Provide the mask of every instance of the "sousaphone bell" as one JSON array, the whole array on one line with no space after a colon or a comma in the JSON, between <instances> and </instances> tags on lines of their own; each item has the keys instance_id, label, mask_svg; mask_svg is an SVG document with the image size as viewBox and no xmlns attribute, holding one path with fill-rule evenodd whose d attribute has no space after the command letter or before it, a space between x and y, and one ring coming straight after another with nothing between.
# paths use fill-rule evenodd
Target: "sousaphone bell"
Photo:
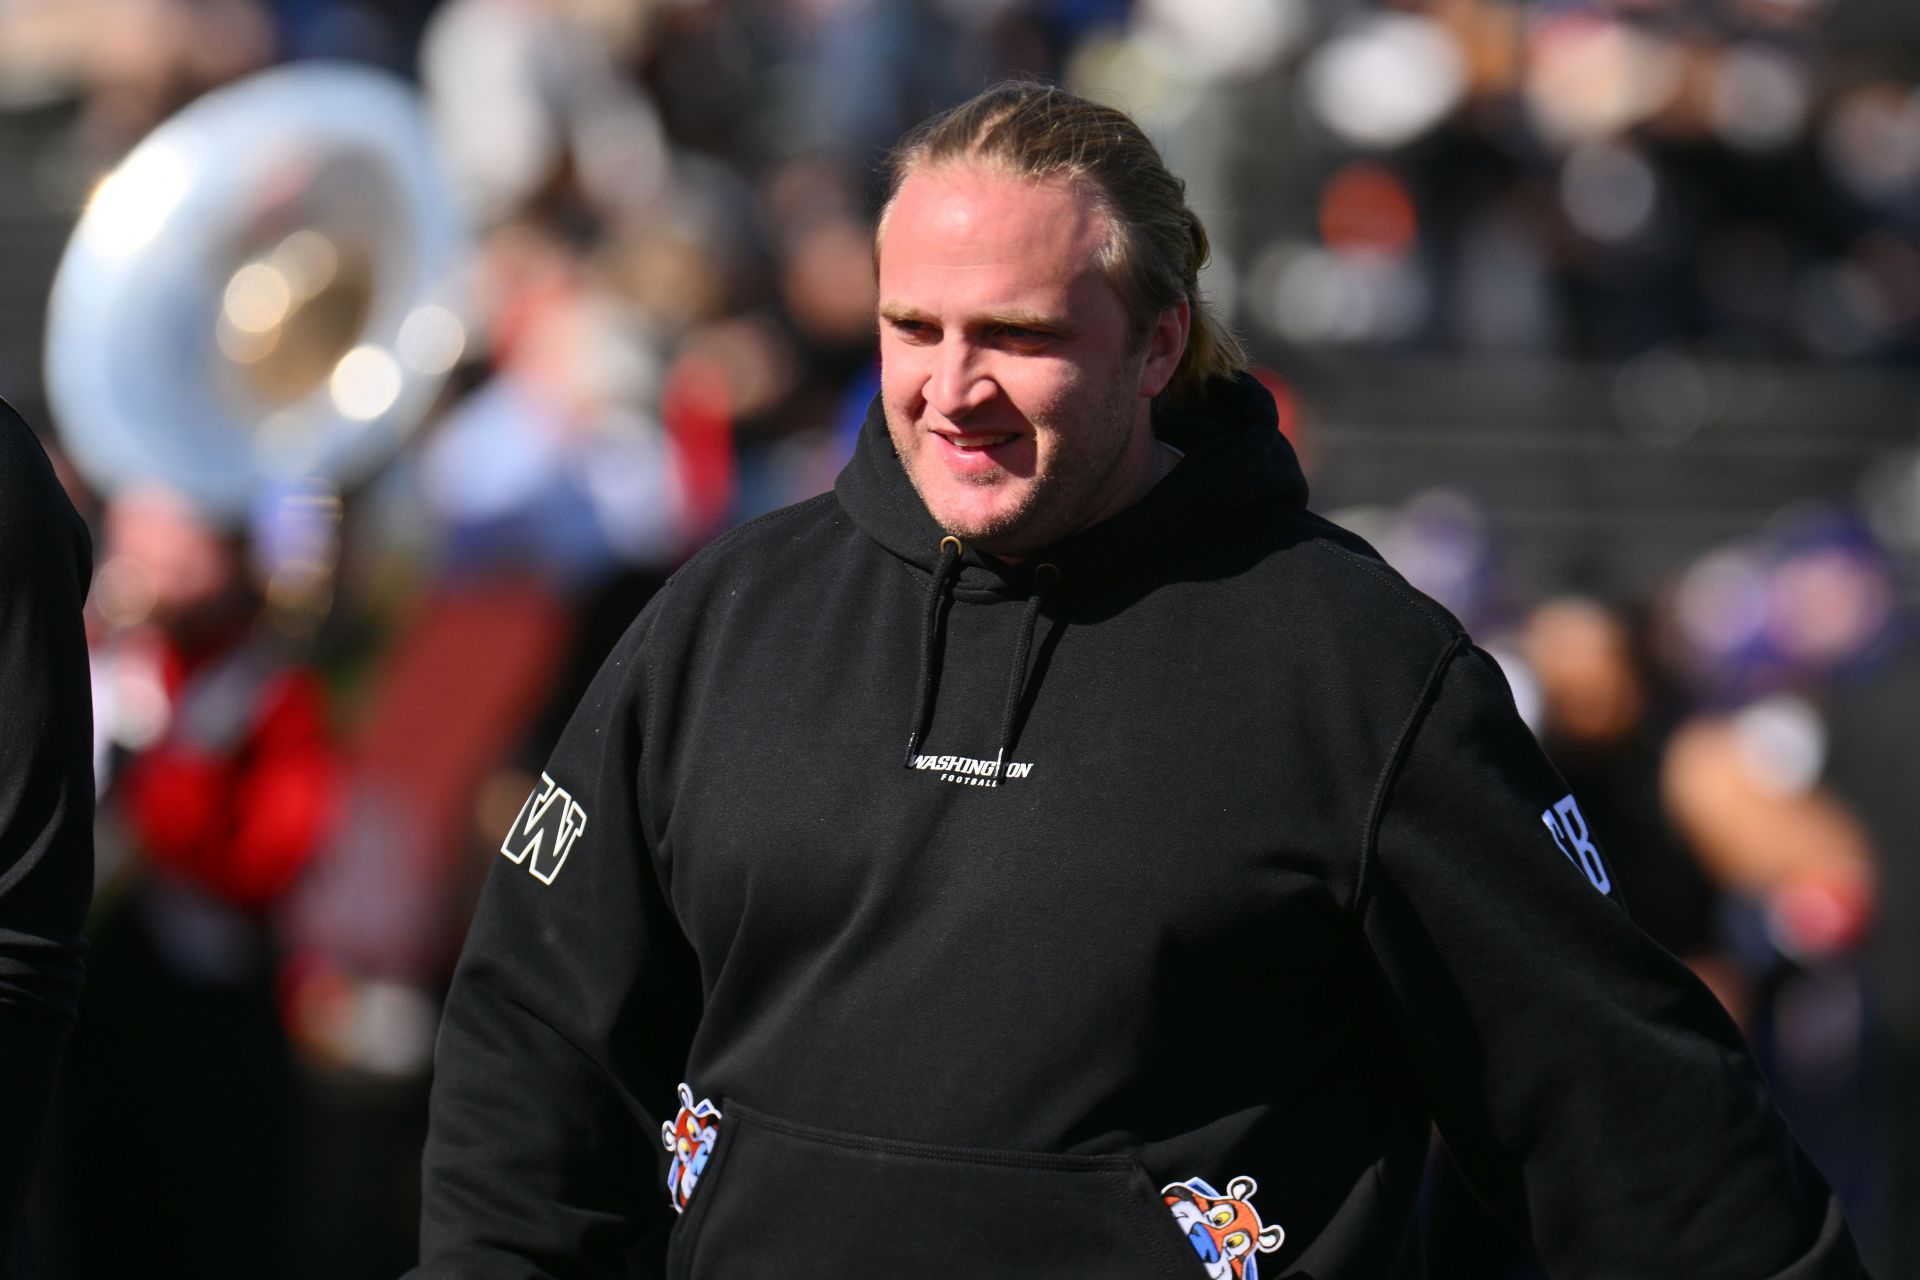
<instances>
[{"instance_id":1,"label":"sousaphone bell","mask_svg":"<svg viewBox=\"0 0 1920 1280\"><path fill-rule=\"evenodd\" d=\"M164 481L215 519L237 523L272 485L308 481L341 488L360 480L394 452L425 413L464 347L465 333L451 289L463 256L463 230L422 112L410 87L384 72L346 64L302 63L266 72L201 97L147 136L96 189L62 259L49 304L46 387L62 440L87 479L105 494L145 479Z\"/></svg>"}]
</instances>

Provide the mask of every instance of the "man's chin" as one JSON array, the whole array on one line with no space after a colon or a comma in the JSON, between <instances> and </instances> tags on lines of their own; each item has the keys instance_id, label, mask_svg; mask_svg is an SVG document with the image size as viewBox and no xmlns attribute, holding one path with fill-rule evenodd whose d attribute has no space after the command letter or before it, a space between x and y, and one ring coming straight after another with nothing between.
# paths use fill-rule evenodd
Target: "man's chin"
<instances>
[{"instance_id":1,"label":"man's chin","mask_svg":"<svg viewBox=\"0 0 1920 1280\"><path fill-rule=\"evenodd\" d=\"M1003 560L1017 561L1035 554L1039 548L1027 521L1016 518L992 523L953 521L940 521L941 527L960 540L966 548L991 555Z\"/></svg>"},{"instance_id":2,"label":"man's chin","mask_svg":"<svg viewBox=\"0 0 1920 1280\"><path fill-rule=\"evenodd\" d=\"M943 531L957 538L969 549L989 550L1002 541L1006 532L1006 527L1003 523L978 519L955 513L942 514L934 511L935 521Z\"/></svg>"},{"instance_id":3,"label":"man's chin","mask_svg":"<svg viewBox=\"0 0 1920 1280\"><path fill-rule=\"evenodd\" d=\"M978 546L983 550L1017 532L1029 522L1031 503L1029 494L1013 491L1015 487L1004 481L994 485L955 485L939 497L945 500L926 502L929 512L943 529L970 546Z\"/></svg>"}]
</instances>

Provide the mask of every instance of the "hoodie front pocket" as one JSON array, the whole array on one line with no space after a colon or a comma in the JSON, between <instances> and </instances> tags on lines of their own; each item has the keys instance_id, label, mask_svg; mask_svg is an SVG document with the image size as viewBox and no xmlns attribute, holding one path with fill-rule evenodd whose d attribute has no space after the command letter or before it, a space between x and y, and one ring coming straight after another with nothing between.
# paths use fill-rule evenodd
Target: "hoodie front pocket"
<instances>
[{"instance_id":1,"label":"hoodie front pocket","mask_svg":"<svg viewBox=\"0 0 1920 1280\"><path fill-rule=\"evenodd\" d=\"M852 1280L911 1276L916 1280L978 1280L983 1277L1047 1280L1190 1280L1202 1272L1136 1162L1127 1155L1076 1156L939 1146L836 1133L764 1115L729 1099L725 1132L670 1245L668 1274L676 1280Z\"/></svg>"}]
</instances>

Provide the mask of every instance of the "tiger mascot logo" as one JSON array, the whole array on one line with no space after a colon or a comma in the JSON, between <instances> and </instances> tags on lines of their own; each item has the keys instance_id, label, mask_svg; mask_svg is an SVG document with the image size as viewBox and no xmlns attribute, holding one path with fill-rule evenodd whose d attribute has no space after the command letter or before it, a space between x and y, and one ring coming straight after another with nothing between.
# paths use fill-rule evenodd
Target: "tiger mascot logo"
<instances>
[{"instance_id":1,"label":"tiger mascot logo","mask_svg":"<svg viewBox=\"0 0 1920 1280\"><path fill-rule=\"evenodd\" d=\"M683 1212L717 1142L721 1114L708 1099L695 1100L688 1084L682 1082L678 1087L680 1108L674 1121L662 1124L661 1134L664 1147L672 1156L666 1180L670 1203L676 1213Z\"/></svg>"},{"instance_id":2,"label":"tiger mascot logo","mask_svg":"<svg viewBox=\"0 0 1920 1280\"><path fill-rule=\"evenodd\" d=\"M1201 1260L1211 1280L1258 1280L1257 1253L1270 1253L1281 1247L1285 1233L1278 1224L1263 1226L1250 1201L1258 1186L1252 1177L1242 1176L1231 1179L1225 1195L1197 1177L1163 1187L1163 1199Z\"/></svg>"}]
</instances>

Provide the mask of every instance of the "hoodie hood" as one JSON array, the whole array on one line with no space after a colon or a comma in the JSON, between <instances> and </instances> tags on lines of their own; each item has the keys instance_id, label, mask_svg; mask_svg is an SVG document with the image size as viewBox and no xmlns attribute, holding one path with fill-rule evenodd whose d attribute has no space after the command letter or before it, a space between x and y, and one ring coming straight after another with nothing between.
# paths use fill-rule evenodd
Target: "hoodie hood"
<instances>
[{"instance_id":1,"label":"hoodie hood","mask_svg":"<svg viewBox=\"0 0 1920 1280\"><path fill-rule=\"evenodd\" d=\"M1199 398L1176 407L1155 408L1154 434L1183 453L1181 463L1142 498L1103 522L1066 537L1033 559L1056 565L1061 578L1085 582L1125 569L1136 546L1178 539L1187 529L1218 523L1251 504L1276 500L1304 506L1308 488L1292 446L1279 431L1277 411L1270 394L1248 373L1213 381ZM938 565L945 531L933 519L902 467L888 431L879 395L871 402L853 456L834 486L839 502L868 536L899 558L932 573ZM963 550L956 591L1024 594L1030 564L1011 565L969 546Z\"/></svg>"}]
</instances>

